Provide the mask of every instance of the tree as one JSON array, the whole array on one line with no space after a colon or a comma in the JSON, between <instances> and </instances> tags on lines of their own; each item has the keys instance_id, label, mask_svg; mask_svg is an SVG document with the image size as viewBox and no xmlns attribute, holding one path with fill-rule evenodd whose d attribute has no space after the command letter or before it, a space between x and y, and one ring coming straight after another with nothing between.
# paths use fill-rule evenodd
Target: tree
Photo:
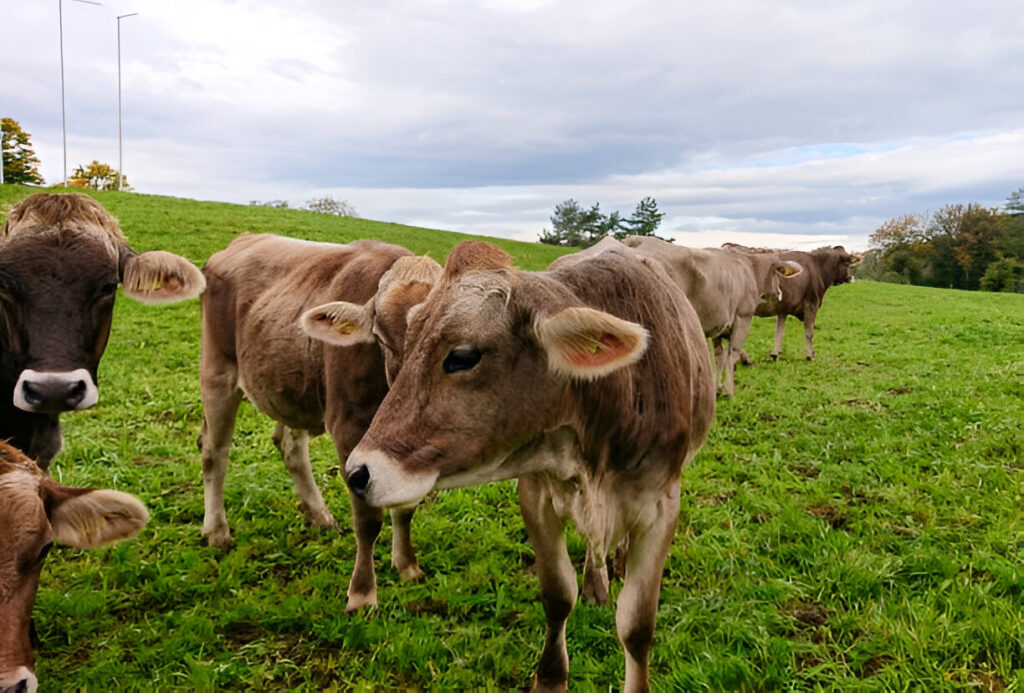
<instances>
[{"instance_id":1,"label":"tree","mask_svg":"<svg viewBox=\"0 0 1024 693\"><path fill-rule=\"evenodd\" d=\"M583 210L575 199L568 199L556 205L554 212L550 218L552 225L550 232L546 227L540 235L540 242L546 244L573 247L584 247L589 245L588 240L593 234L592 227L594 220L594 214L598 208L598 204L589 210Z\"/></svg>"},{"instance_id":2,"label":"tree","mask_svg":"<svg viewBox=\"0 0 1024 693\"><path fill-rule=\"evenodd\" d=\"M30 135L23 130L18 122L10 118L4 118L0 121L0 151L2 155L3 182L13 184L31 184L42 185L44 181L38 170L40 161L35 155L30 140Z\"/></svg>"},{"instance_id":3,"label":"tree","mask_svg":"<svg viewBox=\"0 0 1024 693\"><path fill-rule=\"evenodd\" d=\"M67 183L71 187L99 190L128 190L132 189L125 178L121 177L118 171L110 166L95 160L85 167L79 165L73 172Z\"/></svg>"},{"instance_id":4,"label":"tree","mask_svg":"<svg viewBox=\"0 0 1024 693\"><path fill-rule=\"evenodd\" d=\"M355 208L349 202L342 200L338 200L327 194L326 196L309 200L306 205L306 209L314 212L337 216L358 218L358 214Z\"/></svg>"},{"instance_id":5,"label":"tree","mask_svg":"<svg viewBox=\"0 0 1024 693\"><path fill-rule=\"evenodd\" d=\"M1024 187L1022 187L1011 193L1008 197L1005 205L1006 213L1012 216L1019 217L1024 217Z\"/></svg>"},{"instance_id":6,"label":"tree","mask_svg":"<svg viewBox=\"0 0 1024 693\"><path fill-rule=\"evenodd\" d=\"M610 235L620 240L628 235L653 235L665 213L657 211L657 204L653 198L647 196L637 206L632 217L624 220L617 210L605 216L600 209L600 203L595 203L590 209L583 209L575 199L570 199L556 205L554 214L550 217L552 224L552 229L543 228L539 239L541 243L571 247L588 247Z\"/></svg>"},{"instance_id":7,"label":"tree","mask_svg":"<svg viewBox=\"0 0 1024 693\"><path fill-rule=\"evenodd\" d=\"M653 197L647 196L638 203L631 217L623 222L624 229L616 234L616 238L622 239L627 235L650 236L656 236L655 232L658 228L665 213L658 210L657 202Z\"/></svg>"}]
</instances>

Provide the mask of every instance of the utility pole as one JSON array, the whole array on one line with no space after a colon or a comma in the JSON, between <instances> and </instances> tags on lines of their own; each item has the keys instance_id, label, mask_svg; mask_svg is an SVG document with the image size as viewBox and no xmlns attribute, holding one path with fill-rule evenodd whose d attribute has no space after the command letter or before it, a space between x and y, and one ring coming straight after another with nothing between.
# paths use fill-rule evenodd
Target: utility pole
<instances>
[{"instance_id":1,"label":"utility pole","mask_svg":"<svg viewBox=\"0 0 1024 693\"><path fill-rule=\"evenodd\" d=\"M138 15L137 12L128 14L117 16L117 45L118 67L118 131L119 153L118 178L118 191L122 190L124 184L123 161L122 115L121 64L121 28L120 19Z\"/></svg>"},{"instance_id":2,"label":"utility pole","mask_svg":"<svg viewBox=\"0 0 1024 693\"><path fill-rule=\"evenodd\" d=\"M64 62L63 39L62 0L58 0L59 31L60 47L61 94L62 125L63 141L63 184L66 189L68 184L67 169L66 115L65 96ZM101 6L101 3L90 0L73 0L86 4Z\"/></svg>"}]
</instances>

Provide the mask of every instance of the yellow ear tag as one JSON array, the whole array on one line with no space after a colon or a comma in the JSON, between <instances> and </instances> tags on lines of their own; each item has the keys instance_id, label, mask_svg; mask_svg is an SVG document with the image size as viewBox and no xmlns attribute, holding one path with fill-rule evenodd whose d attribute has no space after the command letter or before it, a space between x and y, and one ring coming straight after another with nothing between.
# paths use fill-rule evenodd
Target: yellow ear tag
<instances>
[{"instance_id":1,"label":"yellow ear tag","mask_svg":"<svg viewBox=\"0 0 1024 693\"><path fill-rule=\"evenodd\" d=\"M784 272L784 276L792 276L796 274L796 270L793 268L789 266L785 266Z\"/></svg>"},{"instance_id":2,"label":"yellow ear tag","mask_svg":"<svg viewBox=\"0 0 1024 693\"><path fill-rule=\"evenodd\" d=\"M345 335L351 334L354 330L355 326L352 322L347 320L344 320L334 325L334 329L339 333Z\"/></svg>"},{"instance_id":3,"label":"yellow ear tag","mask_svg":"<svg viewBox=\"0 0 1024 693\"><path fill-rule=\"evenodd\" d=\"M151 285L149 289L150 291L154 291L161 288L163 282L161 276L156 276L153 280Z\"/></svg>"}]
</instances>

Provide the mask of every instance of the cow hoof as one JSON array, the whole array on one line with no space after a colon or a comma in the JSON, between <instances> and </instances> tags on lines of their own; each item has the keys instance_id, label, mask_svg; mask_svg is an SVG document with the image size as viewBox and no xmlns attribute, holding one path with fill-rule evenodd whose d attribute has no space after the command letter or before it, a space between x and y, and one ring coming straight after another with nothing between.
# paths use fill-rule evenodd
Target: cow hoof
<instances>
[{"instance_id":1,"label":"cow hoof","mask_svg":"<svg viewBox=\"0 0 1024 693\"><path fill-rule=\"evenodd\" d=\"M420 579L424 576L424 572L418 564L419 563L413 563L401 568L396 568L398 571L401 579L405 582L415 581Z\"/></svg>"},{"instance_id":2,"label":"cow hoof","mask_svg":"<svg viewBox=\"0 0 1024 693\"><path fill-rule=\"evenodd\" d=\"M225 550L230 550L234 545L233 537L229 531L218 531L203 534L203 539L208 546Z\"/></svg>"},{"instance_id":3,"label":"cow hoof","mask_svg":"<svg viewBox=\"0 0 1024 693\"><path fill-rule=\"evenodd\" d=\"M551 684L553 683L543 683L535 679L532 689L533 693L566 693L568 689L567 681Z\"/></svg>"},{"instance_id":4,"label":"cow hoof","mask_svg":"<svg viewBox=\"0 0 1024 693\"><path fill-rule=\"evenodd\" d=\"M773 362L778 360L778 357L779 355L775 353L771 353L769 356Z\"/></svg>"},{"instance_id":5,"label":"cow hoof","mask_svg":"<svg viewBox=\"0 0 1024 693\"><path fill-rule=\"evenodd\" d=\"M307 521L314 526L319 528L333 530L341 530L336 520L330 512L325 510L318 512L309 512L303 509Z\"/></svg>"},{"instance_id":6,"label":"cow hoof","mask_svg":"<svg viewBox=\"0 0 1024 693\"><path fill-rule=\"evenodd\" d=\"M809 355L805 357L807 361L811 361L814 360L814 355Z\"/></svg>"},{"instance_id":7,"label":"cow hoof","mask_svg":"<svg viewBox=\"0 0 1024 693\"><path fill-rule=\"evenodd\" d=\"M345 611L350 614L365 608L373 607L377 606L376 592L366 594L349 594L346 606Z\"/></svg>"}]
</instances>

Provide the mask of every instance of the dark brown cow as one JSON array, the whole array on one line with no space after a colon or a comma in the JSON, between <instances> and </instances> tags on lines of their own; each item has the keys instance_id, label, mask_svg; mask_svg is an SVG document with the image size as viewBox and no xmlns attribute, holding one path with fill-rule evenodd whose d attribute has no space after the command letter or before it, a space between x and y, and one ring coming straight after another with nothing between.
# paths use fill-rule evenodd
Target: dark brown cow
<instances>
[{"instance_id":1,"label":"dark brown cow","mask_svg":"<svg viewBox=\"0 0 1024 693\"><path fill-rule=\"evenodd\" d=\"M774 361L782 352L786 317L792 314L804 323L806 347L805 354L807 360L813 360L815 353L813 345L813 335L816 316L822 304L825 293L829 287L852 281L851 265L854 259L841 245L836 247L819 249L809 253L798 251L780 251L779 258L799 264L805 270L798 275L788 278L781 282L781 297L766 295L757 307L755 314L760 317L777 316L775 342L770 355Z\"/></svg>"},{"instance_id":2,"label":"dark brown cow","mask_svg":"<svg viewBox=\"0 0 1024 693\"><path fill-rule=\"evenodd\" d=\"M0 441L0 587L0 691L35 691L34 657L29 638L29 624L43 562L54 540L79 548L91 548L136 534L148 521L148 513L140 501L132 495L112 490L64 486L49 478L37 465L15 448Z\"/></svg>"},{"instance_id":3,"label":"dark brown cow","mask_svg":"<svg viewBox=\"0 0 1024 693\"><path fill-rule=\"evenodd\" d=\"M117 285L121 283L127 296L146 303L177 301L197 296L205 286L199 269L183 258L163 251L136 253L126 242L116 221L92 198L78 194L33 194L14 206L0 231L0 439L8 439L46 469L61 447L60 412L91 407L99 399L95 375L109 335Z\"/></svg>"},{"instance_id":4,"label":"dark brown cow","mask_svg":"<svg viewBox=\"0 0 1024 693\"><path fill-rule=\"evenodd\" d=\"M202 298L201 391L204 409L203 433L201 437L205 503L203 535L212 546L228 547L233 543L224 508L224 482L236 413L243 394L260 410L278 423L273 438L293 481L306 519L318 527L336 527L335 519L325 503L311 471L308 438L328 430L343 461L365 431L387 390L386 368L397 372L405 333L405 316L411 306L419 303L442 272L433 260L415 257L404 248L375 241L358 241L345 245L309 242L269 235L243 235L211 257L204 270L208 284ZM353 497L353 519L357 542L356 564L348 594L348 610L377 602L372 547L382 524L382 512ZM371 335L348 341L345 347L326 345L304 333L329 323L330 303L342 299L361 304L371 317ZM421 576L409 534L412 509L394 512L393 564L405 580ZM340 335L351 330L347 323L329 326Z\"/></svg>"},{"instance_id":5,"label":"dark brown cow","mask_svg":"<svg viewBox=\"0 0 1024 693\"><path fill-rule=\"evenodd\" d=\"M537 689L564 690L569 676L564 626L578 595L576 576L566 548L564 525L571 518L601 561L610 549L626 539L625 577L616 612L617 631L626 653L626 691L645 690L648 684L648 664L663 566L678 519L681 470L705 440L714 412L714 377L697 315L659 264L643 260L622 246L593 249L568 258L544 273L516 271L505 253L485 243L456 245L446 264L444 277L410 318L405 360L370 427L345 463L349 487L372 506L410 507L434 488L450 488L518 477L521 509L534 550L548 628L536 678Z\"/></svg>"},{"instance_id":6,"label":"dark brown cow","mask_svg":"<svg viewBox=\"0 0 1024 693\"><path fill-rule=\"evenodd\" d=\"M734 374L736 362L740 359L756 308L764 296L779 296L781 278L801 273L800 266L774 255L745 253L722 249L696 249L679 246L655 237L632 236L622 242L641 255L661 262L669 274L690 300L700 319L704 335L713 341L720 391L729 396L734 394ZM729 340L728 350L723 349L722 340Z\"/></svg>"}]
</instances>

